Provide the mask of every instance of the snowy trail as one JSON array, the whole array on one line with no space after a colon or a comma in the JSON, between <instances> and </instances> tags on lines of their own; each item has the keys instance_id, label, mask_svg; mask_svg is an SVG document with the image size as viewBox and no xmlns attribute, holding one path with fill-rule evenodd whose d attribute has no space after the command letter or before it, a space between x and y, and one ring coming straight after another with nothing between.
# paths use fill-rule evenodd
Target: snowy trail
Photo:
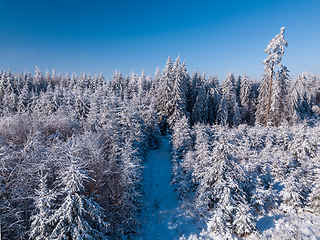
<instances>
[{"instance_id":1,"label":"snowy trail","mask_svg":"<svg viewBox=\"0 0 320 240\"><path fill-rule=\"evenodd\" d=\"M175 211L178 205L176 195L174 188L170 183L172 174L171 165L171 152L169 138L167 137L163 139L161 146L158 149L150 151L147 156L145 164L144 177L145 204L142 209L141 221L142 227L141 235L136 239L178 239L177 227L174 223L175 215Z\"/></svg>"}]
</instances>

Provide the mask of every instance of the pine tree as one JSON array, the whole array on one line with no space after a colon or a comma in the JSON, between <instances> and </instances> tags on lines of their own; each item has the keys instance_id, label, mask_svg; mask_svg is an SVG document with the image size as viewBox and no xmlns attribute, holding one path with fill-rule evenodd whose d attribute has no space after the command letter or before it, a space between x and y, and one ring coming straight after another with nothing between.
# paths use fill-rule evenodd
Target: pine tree
<instances>
[{"instance_id":1,"label":"pine tree","mask_svg":"<svg viewBox=\"0 0 320 240\"><path fill-rule=\"evenodd\" d=\"M265 120L264 124L267 124L269 120L270 121L269 117L269 113L270 111L272 94L274 94L272 90L273 88L272 83L273 85L273 80L275 73L275 69L276 65L281 68L282 66L281 62L284 51L288 44L287 40L284 39L284 33L285 29L283 26L280 31L280 34L276 35L270 42L265 51L268 55L266 59L262 62L265 66L264 70L265 74L264 75L265 81L269 82L268 90L268 94L267 94L268 98L263 100L267 100L267 108L265 109L266 113ZM262 94L266 94L267 93L262 93Z\"/></svg>"},{"instance_id":2,"label":"pine tree","mask_svg":"<svg viewBox=\"0 0 320 240\"><path fill-rule=\"evenodd\" d=\"M191 122L191 125L194 125L192 117L192 112L194 108L194 105L196 101L199 91L202 85L201 78L201 76L199 72L195 71L188 82L187 83L186 95L187 103L187 112L189 113Z\"/></svg>"},{"instance_id":3,"label":"pine tree","mask_svg":"<svg viewBox=\"0 0 320 240\"><path fill-rule=\"evenodd\" d=\"M30 111L29 106L31 102L31 95L27 85L25 84L23 87L19 96L19 99L17 104L17 108L18 112L28 112Z\"/></svg>"},{"instance_id":4,"label":"pine tree","mask_svg":"<svg viewBox=\"0 0 320 240\"><path fill-rule=\"evenodd\" d=\"M123 149L121 149L121 164L120 168L121 174L120 184L123 190L123 192L120 201L119 209L117 213L123 216L116 216L121 220L121 227L124 234L130 234L134 233L136 228L138 224L137 218L137 214L139 210L142 199L142 195L140 190L141 178L141 164L137 155L137 151L133 148L134 140L129 138L124 144Z\"/></svg>"},{"instance_id":5,"label":"pine tree","mask_svg":"<svg viewBox=\"0 0 320 240\"><path fill-rule=\"evenodd\" d=\"M252 109L252 101L251 86L249 82L248 75L247 77L246 71L241 79L240 88L240 105L242 122L249 124L252 124L252 117L251 115L253 114Z\"/></svg>"},{"instance_id":6,"label":"pine tree","mask_svg":"<svg viewBox=\"0 0 320 240\"><path fill-rule=\"evenodd\" d=\"M235 151L234 147L231 143L226 134L222 132L224 128L219 129L215 127L214 130L214 134L208 133L216 140L207 146L205 137L203 143L198 146L196 141L197 152L201 151L203 153L198 153L198 163L202 167L198 167L198 171L193 173L198 175L199 183L196 202L198 206L204 213L207 211L212 214L210 225L213 230L225 234L232 232L234 232L239 235L247 235L255 230L255 223L253 218L250 214L249 208L244 190L242 189L241 184L245 180L243 170L237 163L234 155ZM205 148L199 148L202 144ZM207 152L204 156L203 152Z\"/></svg>"},{"instance_id":7,"label":"pine tree","mask_svg":"<svg viewBox=\"0 0 320 240\"><path fill-rule=\"evenodd\" d=\"M150 149L154 149L158 147L161 141L160 136L161 135L159 125L159 120L156 109L155 102L155 98L152 93L153 92L148 92L146 96L148 100L144 102L140 112L142 112L145 126L145 130L147 137L147 142Z\"/></svg>"},{"instance_id":8,"label":"pine tree","mask_svg":"<svg viewBox=\"0 0 320 240\"><path fill-rule=\"evenodd\" d=\"M296 213L303 205L303 198L301 194L301 188L299 180L292 174L288 176L282 184L284 187L280 194L281 197L283 202L281 203L280 207L283 211L288 213L292 212L292 211Z\"/></svg>"},{"instance_id":9,"label":"pine tree","mask_svg":"<svg viewBox=\"0 0 320 240\"><path fill-rule=\"evenodd\" d=\"M196 98L196 100L194 104L192 113L191 117L192 121L193 124L200 123L207 123L208 117L208 105L206 88L203 83L200 89Z\"/></svg>"},{"instance_id":10,"label":"pine tree","mask_svg":"<svg viewBox=\"0 0 320 240\"><path fill-rule=\"evenodd\" d=\"M7 78L5 70L4 72L2 72L0 80L0 98L2 99L4 96L6 92L7 84Z\"/></svg>"},{"instance_id":11,"label":"pine tree","mask_svg":"<svg viewBox=\"0 0 320 240\"><path fill-rule=\"evenodd\" d=\"M73 139L70 146L67 150L67 166L61 175L60 184L63 187L62 192L64 196L61 206L57 209L51 217L49 223L54 227L50 238L59 240L66 239L106 239L105 234L108 224L104 221L103 209L94 201L84 195L84 181L91 179L86 174L79 166L80 162L76 150L76 141Z\"/></svg>"},{"instance_id":12,"label":"pine tree","mask_svg":"<svg viewBox=\"0 0 320 240\"><path fill-rule=\"evenodd\" d=\"M240 237L242 237L246 236L250 234L254 231L256 230L256 226L253 215L250 213L250 209L248 205L244 203L241 203L237 205L237 208L235 216L233 221L234 229L235 233Z\"/></svg>"},{"instance_id":13,"label":"pine tree","mask_svg":"<svg viewBox=\"0 0 320 240\"><path fill-rule=\"evenodd\" d=\"M208 231L210 232L214 232L223 235L225 239L228 239L228 236L232 236L231 226L230 225L228 217L225 213L225 211L221 208L217 208L213 213L207 224L208 226Z\"/></svg>"},{"instance_id":14,"label":"pine tree","mask_svg":"<svg viewBox=\"0 0 320 240\"><path fill-rule=\"evenodd\" d=\"M223 126L228 126L228 116L229 114L227 102L226 98L222 97L222 98L219 105L218 119L218 123Z\"/></svg>"},{"instance_id":15,"label":"pine tree","mask_svg":"<svg viewBox=\"0 0 320 240\"><path fill-rule=\"evenodd\" d=\"M233 113L234 111L233 121L232 119L232 124L233 126L237 126L241 124L241 116L239 107L237 102L235 102L234 108Z\"/></svg>"},{"instance_id":16,"label":"pine tree","mask_svg":"<svg viewBox=\"0 0 320 240\"><path fill-rule=\"evenodd\" d=\"M218 88L219 86L219 80L217 76L210 76L208 79L208 86L212 88Z\"/></svg>"},{"instance_id":17,"label":"pine tree","mask_svg":"<svg viewBox=\"0 0 320 240\"><path fill-rule=\"evenodd\" d=\"M188 120L184 115L179 121L177 121L173 129L172 141L174 154L172 154L178 157L176 158L180 158L190 149L192 141L191 137L190 126Z\"/></svg>"},{"instance_id":18,"label":"pine tree","mask_svg":"<svg viewBox=\"0 0 320 240\"><path fill-rule=\"evenodd\" d=\"M217 123L218 117L219 103L221 99L221 96L217 88L211 86L211 88L209 85L209 88L207 92L207 97L208 115L208 123L212 125L213 124Z\"/></svg>"},{"instance_id":19,"label":"pine tree","mask_svg":"<svg viewBox=\"0 0 320 240\"><path fill-rule=\"evenodd\" d=\"M187 118L184 115L180 120L176 122L173 128L172 141L172 158L173 166L172 168L173 172L172 183L176 184L178 185L177 189L179 193L180 197L184 197L190 191L192 175L191 177L192 170L192 166L191 168L186 160L186 155L191 149L192 142L190 126Z\"/></svg>"},{"instance_id":20,"label":"pine tree","mask_svg":"<svg viewBox=\"0 0 320 240\"><path fill-rule=\"evenodd\" d=\"M142 71L141 76L139 78L139 91L140 93L144 93L145 95L145 93L148 89L148 83L146 75L144 71Z\"/></svg>"},{"instance_id":21,"label":"pine tree","mask_svg":"<svg viewBox=\"0 0 320 240\"><path fill-rule=\"evenodd\" d=\"M172 112L168 118L168 122L172 129L173 125L174 127L175 122L179 120L183 116L187 114L186 91L186 83L188 75L184 63L181 67L180 65L180 61L179 57L178 57L175 62L172 71L173 73L174 83L172 91L173 101Z\"/></svg>"},{"instance_id":22,"label":"pine tree","mask_svg":"<svg viewBox=\"0 0 320 240\"><path fill-rule=\"evenodd\" d=\"M124 78L119 70L116 70L113 77L111 84L112 89L114 92L116 96L121 97L122 100L124 97L125 90L127 89L128 85L128 81Z\"/></svg>"},{"instance_id":23,"label":"pine tree","mask_svg":"<svg viewBox=\"0 0 320 240\"><path fill-rule=\"evenodd\" d=\"M172 65L172 61L170 57L168 57L168 58L165 69L163 71L161 81L159 82L159 86L157 96L157 108L159 112L160 115L159 115L161 123L162 130L166 130L167 120L172 113L173 105L173 101L172 92L173 86L174 80L173 82Z\"/></svg>"},{"instance_id":24,"label":"pine tree","mask_svg":"<svg viewBox=\"0 0 320 240\"><path fill-rule=\"evenodd\" d=\"M203 175L203 167L208 163L208 159L209 159L211 155L210 148L210 140L209 127L205 125L199 124L198 123L195 127L195 132L196 136L195 145L194 147L196 151L196 155L193 174L194 177L196 182L198 182L202 179Z\"/></svg>"},{"instance_id":25,"label":"pine tree","mask_svg":"<svg viewBox=\"0 0 320 240\"><path fill-rule=\"evenodd\" d=\"M152 88L154 92L156 90L158 86L160 81L161 81L161 73L159 67L157 67L155 73L152 83Z\"/></svg>"},{"instance_id":26,"label":"pine tree","mask_svg":"<svg viewBox=\"0 0 320 240\"><path fill-rule=\"evenodd\" d=\"M285 108L287 100L289 82L290 78L286 67L284 67L279 71L277 71L276 75L275 75L272 87L272 94L270 102L271 102L270 107L270 111L269 115L270 120L275 126L279 126L283 118L283 114L285 113Z\"/></svg>"},{"instance_id":27,"label":"pine tree","mask_svg":"<svg viewBox=\"0 0 320 240\"><path fill-rule=\"evenodd\" d=\"M237 92L236 81L233 73L229 73L226 78L221 87L222 95L226 102L226 108L228 117L227 122L231 127L233 124L235 112L234 113L236 102L237 104ZM237 119L239 116L238 114Z\"/></svg>"},{"instance_id":28,"label":"pine tree","mask_svg":"<svg viewBox=\"0 0 320 240\"><path fill-rule=\"evenodd\" d=\"M17 95L13 92L10 93L6 94L5 94L2 100L3 102L3 113L8 116L9 115L14 115L17 111L17 105L18 99Z\"/></svg>"},{"instance_id":29,"label":"pine tree","mask_svg":"<svg viewBox=\"0 0 320 240\"><path fill-rule=\"evenodd\" d=\"M79 76L77 83L77 86L78 88L83 90L84 89L85 89L89 88L90 82L89 80L90 76L87 76L86 73L81 73Z\"/></svg>"},{"instance_id":30,"label":"pine tree","mask_svg":"<svg viewBox=\"0 0 320 240\"><path fill-rule=\"evenodd\" d=\"M17 164L17 159L21 160L14 151L10 150L9 146L3 140L0 149L0 214L0 222L1 226L0 233L2 239L18 239L24 237L25 229L23 218L23 213L20 200L24 198L26 191L24 193L23 185L20 181L24 178L19 174L23 169L19 168ZM9 131L13 131L12 127L7 127Z\"/></svg>"},{"instance_id":31,"label":"pine tree","mask_svg":"<svg viewBox=\"0 0 320 240\"><path fill-rule=\"evenodd\" d=\"M89 99L90 103L90 107L87 119L87 123L89 124L91 131L96 131L100 128L102 123L101 110L102 108L104 95L102 86L98 85L96 90L95 91L91 96Z\"/></svg>"},{"instance_id":32,"label":"pine tree","mask_svg":"<svg viewBox=\"0 0 320 240\"><path fill-rule=\"evenodd\" d=\"M283 66L281 70L279 72L279 77L278 84L279 86L277 90L279 93L280 99L277 100L280 102L279 111L279 119L278 117L279 124L277 125L281 124L282 119L284 118L283 115L284 114L286 110L285 108L287 104L288 98L289 90L291 79L289 75L289 70L286 68L288 67Z\"/></svg>"},{"instance_id":33,"label":"pine tree","mask_svg":"<svg viewBox=\"0 0 320 240\"><path fill-rule=\"evenodd\" d=\"M288 94L287 101L286 105L284 109L283 120L281 121L285 121L291 123L291 124L300 122L302 120L303 116L301 116L302 108L301 104L302 100L301 89L304 89L304 83L305 79L303 75L299 75L292 86L291 87L290 93Z\"/></svg>"},{"instance_id":34,"label":"pine tree","mask_svg":"<svg viewBox=\"0 0 320 240\"><path fill-rule=\"evenodd\" d=\"M39 94L41 92L45 92L47 88L48 83L47 82L45 79L45 78L42 73L38 68L39 67L36 67L36 71L34 76L33 78L35 89L35 93Z\"/></svg>"},{"instance_id":35,"label":"pine tree","mask_svg":"<svg viewBox=\"0 0 320 240\"><path fill-rule=\"evenodd\" d=\"M55 192L51 191L47 189L47 174L43 175L43 170L41 167L39 178L40 181L38 190L36 190L35 202L35 206L36 212L31 218L32 222L31 221L30 234L30 239L40 240L41 239L48 239L51 234L52 228L49 224L49 220L53 210L52 202L55 200L56 196Z\"/></svg>"},{"instance_id":36,"label":"pine tree","mask_svg":"<svg viewBox=\"0 0 320 240\"><path fill-rule=\"evenodd\" d=\"M263 185L263 184L260 178L258 177L256 180L255 188L252 189L252 195L250 203L253 207L255 212L259 214L265 214L266 197L268 192Z\"/></svg>"}]
</instances>

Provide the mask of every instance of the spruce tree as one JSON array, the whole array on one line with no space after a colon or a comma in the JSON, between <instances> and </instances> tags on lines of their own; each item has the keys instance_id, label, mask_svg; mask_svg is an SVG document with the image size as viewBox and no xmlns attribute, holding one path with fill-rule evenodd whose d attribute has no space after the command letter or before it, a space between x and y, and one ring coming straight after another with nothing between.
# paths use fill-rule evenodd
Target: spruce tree
<instances>
[{"instance_id":1,"label":"spruce tree","mask_svg":"<svg viewBox=\"0 0 320 240\"><path fill-rule=\"evenodd\" d=\"M176 60L172 70L173 72L174 85L173 86L172 93L173 101L172 112L169 117L168 122L171 128L173 127L176 121L177 121L184 116L188 115L187 114L186 91L186 83L188 75L184 63L181 67L180 65L180 61L179 56Z\"/></svg>"},{"instance_id":2,"label":"spruce tree","mask_svg":"<svg viewBox=\"0 0 320 240\"><path fill-rule=\"evenodd\" d=\"M35 202L35 214L31 217L32 223L31 221L30 234L29 233L30 239L39 240L44 239L48 239L51 234L52 228L49 223L49 220L53 211L53 201L55 200L56 196L55 192L47 189L47 174L43 174L43 166L40 170L39 181L39 186L36 191Z\"/></svg>"},{"instance_id":3,"label":"spruce tree","mask_svg":"<svg viewBox=\"0 0 320 240\"><path fill-rule=\"evenodd\" d=\"M240 104L242 123L252 124L252 119L251 115L253 114L252 103L251 85L250 85L248 77L246 73L246 71L241 79L240 88Z\"/></svg>"},{"instance_id":4,"label":"spruce tree","mask_svg":"<svg viewBox=\"0 0 320 240\"><path fill-rule=\"evenodd\" d=\"M194 104L191 117L192 121L193 124L200 123L207 123L208 117L208 105L206 88L204 84L204 82L200 89L196 98L196 100Z\"/></svg>"},{"instance_id":5,"label":"spruce tree","mask_svg":"<svg viewBox=\"0 0 320 240\"><path fill-rule=\"evenodd\" d=\"M159 86L157 92L157 108L159 112L160 122L161 120L161 127L164 131L167 127L167 120L171 114L172 113L173 105L173 99L172 95L173 87L172 61L170 57L169 56L168 58L165 69L163 71L161 81L159 82Z\"/></svg>"},{"instance_id":6,"label":"spruce tree","mask_svg":"<svg viewBox=\"0 0 320 240\"><path fill-rule=\"evenodd\" d=\"M237 104L237 90L236 81L233 73L229 73L221 86L221 90L223 97L225 100L226 106L225 106L228 113L227 112L228 117L227 122L231 127L233 124L235 119L237 119L240 117L238 112L238 116L235 118L235 111L234 113L236 102ZM236 123L238 123L238 121L234 122Z\"/></svg>"},{"instance_id":7,"label":"spruce tree","mask_svg":"<svg viewBox=\"0 0 320 240\"><path fill-rule=\"evenodd\" d=\"M90 177L79 167L80 163L80 159L77 155L77 148L75 139L72 139L71 142L66 150L67 152L66 168L62 172L59 185L63 187L61 192L63 196L62 202L60 206L50 218L49 223L54 227L49 239L63 240L90 239L106 239L105 234L107 230L108 224L104 219L103 209L91 198L85 195L84 182L90 180Z\"/></svg>"}]
</instances>

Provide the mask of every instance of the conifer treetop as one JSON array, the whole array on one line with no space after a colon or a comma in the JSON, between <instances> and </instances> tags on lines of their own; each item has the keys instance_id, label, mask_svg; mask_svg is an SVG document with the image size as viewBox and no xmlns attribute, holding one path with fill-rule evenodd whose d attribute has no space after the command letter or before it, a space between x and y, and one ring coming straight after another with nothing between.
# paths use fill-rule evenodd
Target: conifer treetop
<instances>
[{"instance_id":1,"label":"conifer treetop","mask_svg":"<svg viewBox=\"0 0 320 240\"><path fill-rule=\"evenodd\" d=\"M280 30L280 34L276 35L272 40L271 39L267 47L264 51L268 54L267 58L263 61L264 66L265 64L265 69L269 69L273 68L274 63L280 67L282 67L281 61L284 54L285 48L286 47L288 46L288 42L284 38L285 27L282 27Z\"/></svg>"}]
</instances>

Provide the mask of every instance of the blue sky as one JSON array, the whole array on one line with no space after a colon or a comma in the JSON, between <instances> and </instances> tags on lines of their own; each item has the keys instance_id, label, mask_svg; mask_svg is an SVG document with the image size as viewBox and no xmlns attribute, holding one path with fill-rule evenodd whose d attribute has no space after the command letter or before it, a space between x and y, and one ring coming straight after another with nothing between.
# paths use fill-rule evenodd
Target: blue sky
<instances>
[{"instance_id":1,"label":"blue sky","mask_svg":"<svg viewBox=\"0 0 320 240\"><path fill-rule=\"evenodd\" d=\"M291 72L291 76L295 77L305 71L320 73L320 48L319 44L320 34L320 0L287 1L283 0L201 1L175 1L171 0L157 1L129 1L119 0L115 1L35 0L0 0L0 68L5 70L9 69L14 72L28 71L34 73L36 65L43 72L54 69L64 75L67 72L98 74L102 72L106 78L111 78L114 71L118 68L125 76L134 71L140 74L142 70L153 77L156 67L163 69L168 55L174 59L179 55L186 62L189 73L197 70L208 75L218 75L221 82L230 70L239 75L246 71L250 77L260 78L263 73L263 61L266 56L264 50L272 38L279 33L281 27L286 26L285 36L289 44L282 61Z\"/></svg>"}]
</instances>

